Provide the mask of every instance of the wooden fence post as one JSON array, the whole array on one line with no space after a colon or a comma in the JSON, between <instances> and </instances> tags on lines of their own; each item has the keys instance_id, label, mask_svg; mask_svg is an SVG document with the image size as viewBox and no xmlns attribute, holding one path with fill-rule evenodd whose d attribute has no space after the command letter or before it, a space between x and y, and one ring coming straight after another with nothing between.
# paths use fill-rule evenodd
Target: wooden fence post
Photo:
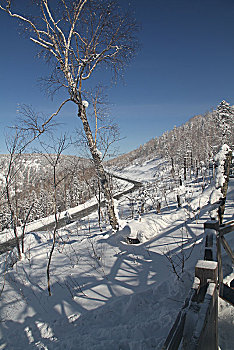
<instances>
[{"instance_id":1,"label":"wooden fence post","mask_svg":"<svg viewBox=\"0 0 234 350\"><path fill-rule=\"evenodd\" d=\"M210 261L202 260L198 260L198 261L195 267L195 277L199 278L200 282L200 288L207 285L208 281L212 281L213 283L217 284L218 276L218 266L216 261Z\"/></svg>"},{"instance_id":2,"label":"wooden fence post","mask_svg":"<svg viewBox=\"0 0 234 350\"><path fill-rule=\"evenodd\" d=\"M218 327L217 323L218 317L218 295L217 290L218 268L218 263L214 261L199 260L195 268L195 281L201 281L195 283L197 292L191 300L186 316L184 329L182 349L185 350L218 350Z\"/></svg>"}]
</instances>

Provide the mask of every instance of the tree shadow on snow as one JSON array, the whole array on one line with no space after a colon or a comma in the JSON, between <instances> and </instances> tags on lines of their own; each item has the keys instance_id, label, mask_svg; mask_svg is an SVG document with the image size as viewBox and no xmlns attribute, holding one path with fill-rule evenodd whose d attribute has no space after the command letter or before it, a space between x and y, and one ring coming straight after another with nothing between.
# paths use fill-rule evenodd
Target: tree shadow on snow
<instances>
[{"instance_id":1,"label":"tree shadow on snow","mask_svg":"<svg viewBox=\"0 0 234 350\"><path fill-rule=\"evenodd\" d=\"M81 260L71 276L67 275L63 280L54 282L51 287L53 293L50 298L45 287L36 285L26 273L26 279L31 283L25 283L18 278L14 281L10 273L7 278L7 282L12 292L2 298L2 307L12 313L20 307L19 319L24 318L24 322L13 321L14 315L10 321L8 315L7 320L0 322L1 339L0 344L0 349L30 349L34 348L49 349L59 349L67 333L74 332L79 335L80 331L86 332L88 336L92 337L88 329L84 330L83 324L93 324L98 328L98 319L95 318L97 314L95 310L87 310L90 305L94 309L98 307L98 313L104 315L107 307L111 302L127 303L131 295L151 288L156 288L168 279L170 267L166 256L155 252L151 249L158 244L159 239L168 237L172 234L184 229L185 223L179 223L160 234L144 244L130 245L125 242L129 231L120 231L105 238L104 233L97 243L100 247L107 245L113 247L114 262L112 266L107 266L94 259L93 264L87 272L87 268L82 273L82 264L86 264L85 260ZM191 226L186 225L189 234L194 241L202 237L203 232L199 235L195 234ZM180 253L180 240L172 242L175 246L171 251L171 255ZM191 240L185 239L183 243L184 252L189 253L191 249ZM85 346L76 343L71 349L86 350ZM77 315L69 319L65 311L71 309L70 313ZM99 275L92 274L94 268L99 271ZM91 234L90 239L96 237L96 234ZM18 295L17 299L14 298L14 291ZM107 324L109 317L105 316ZM14 337L11 336L14 329Z\"/></svg>"}]
</instances>

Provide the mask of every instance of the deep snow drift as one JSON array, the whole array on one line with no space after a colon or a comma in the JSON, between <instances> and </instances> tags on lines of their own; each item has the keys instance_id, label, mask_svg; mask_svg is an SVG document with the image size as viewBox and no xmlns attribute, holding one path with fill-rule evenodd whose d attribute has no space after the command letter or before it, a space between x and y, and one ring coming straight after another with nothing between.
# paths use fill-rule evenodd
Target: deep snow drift
<instances>
[{"instance_id":1,"label":"deep snow drift","mask_svg":"<svg viewBox=\"0 0 234 350\"><path fill-rule=\"evenodd\" d=\"M146 212L139 216L137 208L142 201L142 197L147 195L142 189L137 192L120 199L117 204L120 221L120 229L116 234L103 224L103 232L99 230L96 212L59 230L57 242L51 265L52 296L48 297L46 275L46 267L52 242L52 232L31 232L26 235L26 252L22 260L12 266L13 253L1 255L1 273L0 288L4 288L1 296L0 333L0 349L33 349L120 350L144 350L161 348L192 284L195 264L203 256L203 223L210 218L208 202L213 187L207 184L203 193L199 182L189 182L180 187L168 187L167 166L158 159L143 164L129 167L122 174L136 180L144 180L146 186L144 190L162 199L161 212L157 213L151 199L146 204ZM221 347L227 350L230 343L224 336L234 318L233 309L221 301L220 307ZM138 237L141 243L136 245L126 244L126 236ZM233 216L233 201L230 199L227 210L227 221ZM229 279L233 272L230 262L226 259L226 274ZM176 200L178 192L182 198L182 207L178 209ZM160 172L160 179L154 176ZM228 193L233 193L233 186ZM185 264L183 269L181 261Z\"/></svg>"}]
</instances>

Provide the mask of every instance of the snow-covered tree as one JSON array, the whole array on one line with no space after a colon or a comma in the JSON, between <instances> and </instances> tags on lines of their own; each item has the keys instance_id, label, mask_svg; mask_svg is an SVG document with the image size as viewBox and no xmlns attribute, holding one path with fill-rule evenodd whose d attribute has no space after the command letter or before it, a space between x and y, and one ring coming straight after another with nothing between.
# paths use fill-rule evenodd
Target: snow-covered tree
<instances>
[{"instance_id":1,"label":"snow-covered tree","mask_svg":"<svg viewBox=\"0 0 234 350\"><path fill-rule=\"evenodd\" d=\"M234 110L233 106L230 106L230 104L224 100L218 105L216 112L216 121L219 127L222 144L229 144L233 130L234 122Z\"/></svg>"}]
</instances>

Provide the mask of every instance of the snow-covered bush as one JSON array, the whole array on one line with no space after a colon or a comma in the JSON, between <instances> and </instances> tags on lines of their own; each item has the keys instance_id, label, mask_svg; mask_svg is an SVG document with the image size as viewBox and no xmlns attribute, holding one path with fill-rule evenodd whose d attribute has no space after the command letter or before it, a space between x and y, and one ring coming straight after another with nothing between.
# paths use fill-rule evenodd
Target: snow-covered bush
<instances>
[{"instance_id":1,"label":"snow-covered bush","mask_svg":"<svg viewBox=\"0 0 234 350\"><path fill-rule=\"evenodd\" d=\"M221 199L225 197L225 194L223 190L223 187L226 181L225 168L225 164L228 154L231 150L229 146L226 144L224 144L216 155L214 159L217 165L215 179L215 187L211 193L210 198L210 204L213 204L217 202ZM216 217L217 215L216 209L211 212L211 217Z\"/></svg>"},{"instance_id":2,"label":"snow-covered bush","mask_svg":"<svg viewBox=\"0 0 234 350\"><path fill-rule=\"evenodd\" d=\"M225 174L225 161L229 152L231 151L230 147L226 144L224 144L221 148L219 152L216 154L215 159L214 159L218 166L217 167L216 172L215 185L216 189L218 189L222 187L224 185L226 178L224 172Z\"/></svg>"}]
</instances>

